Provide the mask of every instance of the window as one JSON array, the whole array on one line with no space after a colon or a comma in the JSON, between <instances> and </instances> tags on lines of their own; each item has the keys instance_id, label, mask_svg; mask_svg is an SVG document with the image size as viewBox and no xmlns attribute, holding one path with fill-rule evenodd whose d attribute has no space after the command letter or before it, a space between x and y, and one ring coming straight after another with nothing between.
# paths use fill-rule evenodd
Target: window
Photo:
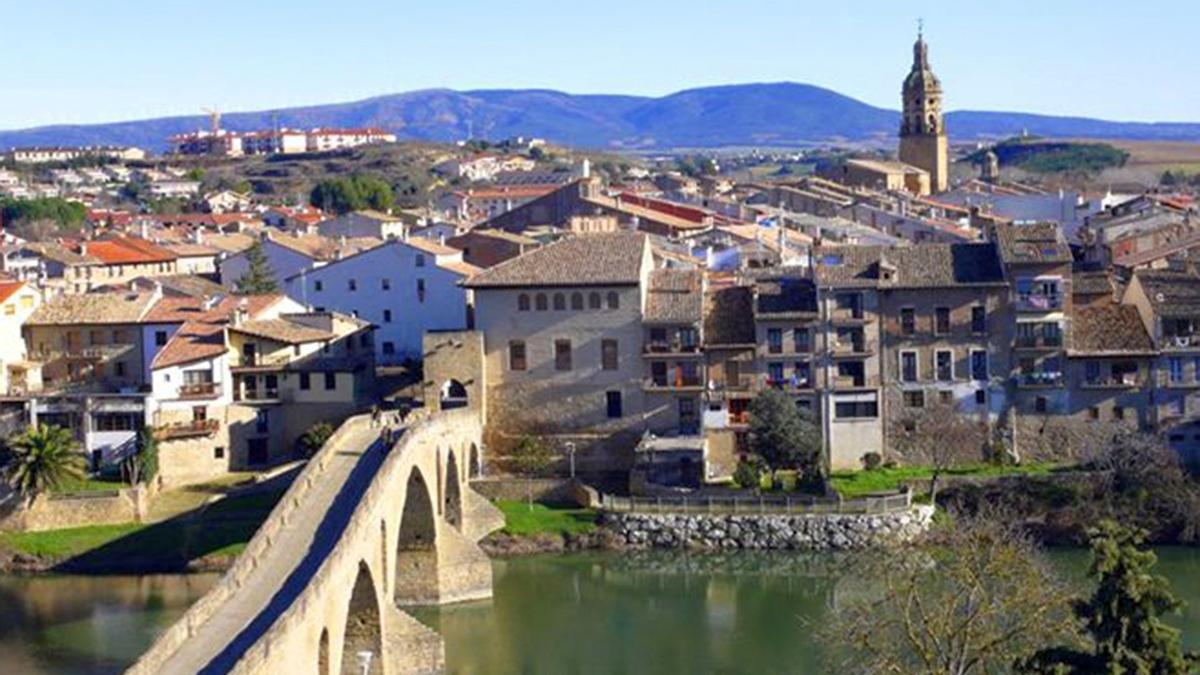
<instances>
[{"instance_id":1,"label":"window","mask_svg":"<svg viewBox=\"0 0 1200 675\"><path fill-rule=\"evenodd\" d=\"M392 323L392 311L389 309L385 309L383 312L383 323Z\"/></svg>"},{"instance_id":2,"label":"window","mask_svg":"<svg viewBox=\"0 0 1200 675\"><path fill-rule=\"evenodd\" d=\"M936 307L935 312L934 334L945 335L950 333L950 309L947 307Z\"/></svg>"},{"instance_id":3,"label":"window","mask_svg":"<svg viewBox=\"0 0 1200 675\"><path fill-rule=\"evenodd\" d=\"M953 379L953 352L945 350L938 350L935 354L935 361L936 379L940 381L949 381Z\"/></svg>"},{"instance_id":4,"label":"window","mask_svg":"<svg viewBox=\"0 0 1200 675\"><path fill-rule=\"evenodd\" d=\"M784 381L784 364L777 362L768 363L768 384L774 386L782 385Z\"/></svg>"},{"instance_id":5,"label":"window","mask_svg":"<svg viewBox=\"0 0 1200 675\"><path fill-rule=\"evenodd\" d=\"M904 351L900 353L900 378L902 382L918 382L918 366L917 353L913 351Z\"/></svg>"},{"instance_id":6,"label":"window","mask_svg":"<svg viewBox=\"0 0 1200 675\"><path fill-rule=\"evenodd\" d=\"M811 368L809 362L795 362L793 366L793 377L792 386L799 388L806 388L811 386Z\"/></svg>"},{"instance_id":7,"label":"window","mask_svg":"<svg viewBox=\"0 0 1200 675\"><path fill-rule=\"evenodd\" d=\"M975 390L975 403L978 405L985 405L987 402L987 394L986 390L982 389Z\"/></svg>"},{"instance_id":8,"label":"window","mask_svg":"<svg viewBox=\"0 0 1200 675\"><path fill-rule=\"evenodd\" d=\"M602 303L600 294L597 292L591 292L588 297L588 305L589 309L597 310L601 309Z\"/></svg>"},{"instance_id":9,"label":"window","mask_svg":"<svg viewBox=\"0 0 1200 675\"><path fill-rule=\"evenodd\" d=\"M902 335L912 335L916 332L915 321L915 309L911 308L902 308L900 312L900 329Z\"/></svg>"},{"instance_id":10,"label":"window","mask_svg":"<svg viewBox=\"0 0 1200 675\"><path fill-rule=\"evenodd\" d=\"M811 351L811 345L810 332L805 328L797 327L793 329L793 348L796 353L806 353Z\"/></svg>"},{"instance_id":11,"label":"window","mask_svg":"<svg viewBox=\"0 0 1200 675\"><path fill-rule=\"evenodd\" d=\"M124 361L120 361L115 364L115 375L118 377L126 377L126 365Z\"/></svg>"},{"instance_id":12,"label":"window","mask_svg":"<svg viewBox=\"0 0 1200 675\"><path fill-rule=\"evenodd\" d=\"M835 404L835 418L840 419L867 418L874 418L878 416L878 405L876 401L872 400L863 400L861 401L837 401Z\"/></svg>"},{"instance_id":13,"label":"window","mask_svg":"<svg viewBox=\"0 0 1200 675\"><path fill-rule=\"evenodd\" d=\"M525 343L522 341L509 341L509 364L510 370L517 371L523 371L527 368Z\"/></svg>"},{"instance_id":14,"label":"window","mask_svg":"<svg viewBox=\"0 0 1200 675\"><path fill-rule=\"evenodd\" d=\"M164 346L167 342L167 331L163 330L157 330L155 333L155 346Z\"/></svg>"},{"instance_id":15,"label":"window","mask_svg":"<svg viewBox=\"0 0 1200 675\"><path fill-rule=\"evenodd\" d=\"M920 390L904 391L903 394L903 402L905 407L916 408L924 408L924 392Z\"/></svg>"},{"instance_id":16,"label":"window","mask_svg":"<svg viewBox=\"0 0 1200 675\"><path fill-rule=\"evenodd\" d=\"M325 372L324 375L324 388L329 391L337 389L336 376L336 372Z\"/></svg>"},{"instance_id":17,"label":"window","mask_svg":"<svg viewBox=\"0 0 1200 675\"><path fill-rule=\"evenodd\" d=\"M777 328L769 328L767 331L768 352L772 354L777 354L782 353L782 330Z\"/></svg>"},{"instance_id":18,"label":"window","mask_svg":"<svg viewBox=\"0 0 1200 675\"><path fill-rule=\"evenodd\" d=\"M605 339L601 341L602 370L618 370L618 341L614 339Z\"/></svg>"},{"instance_id":19,"label":"window","mask_svg":"<svg viewBox=\"0 0 1200 675\"><path fill-rule=\"evenodd\" d=\"M1043 396L1038 396L1035 401L1035 412L1042 413L1046 413L1048 408L1047 398Z\"/></svg>"},{"instance_id":20,"label":"window","mask_svg":"<svg viewBox=\"0 0 1200 675\"><path fill-rule=\"evenodd\" d=\"M538 293L535 297L535 306L537 311L546 311L548 308L548 300L547 296L543 293Z\"/></svg>"},{"instance_id":21,"label":"window","mask_svg":"<svg viewBox=\"0 0 1200 675\"><path fill-rule=\"evenodd\" d=\"M1195 381L1200 382L1200 357L1194 357L1193 362L1193 376ZM1136 365L1131 372L1136 373Z\"/></svg>"},{"instance_id":22,"label":"window","mask_svg":"<svg viewBox=\"0 0 1200 675\"><path fill-rule=\"evenodd\" d=\"M986 309L984 306L973 306L971 309L971 329L973 333L982 334L986 332L986 324L987 320Z\"/></svg>"},{"instance_id":23,"label":"window","mask_svg":"<svg viewBox=\"0 0 1200 675\"><path fill-rule=\"evenodd\" d=\"M348 279L348 291L357 291L357 283L356 279Z\"/></svg>"},{"instance_id":24,"label":"window","mask_svg":"<svg viewBox=\"0 0 1200 675\"><path fill-rule=\"evenodd\" d=\"M582 293L578 292L571 293L571 310L584 310L584 301Z\"/></svg>"},{"instance_id":25,"label":"window","mask_svg":"<svg viewBox=\"0 0 1200 675\"><path fill-rule=\"evenodd\" d=\"M1090 384L1094 384L1099 382L1101 378L1101 366L1099 362L1095 361L1087 361L1085 364L1085 381Z\"/></svg>"},{"instance_id":26,"label":"window","mask_svg":"<svg viewBox=\"0 0 1200 675\"><path fill-rule=\"evenodd\" d=\"M1179 357L1172 357L1168 359L1168 377L1170 382L1175 383L1183 382L1183 360Z\"/></svg>"},{"instance_id":27,"label":"window","mask_svg":"<svg viewBox=\"0 0 1200 675\"><path fill-rule=\"evenodd\" d=\"M607 295L607 305L608 309L615 310L619 308L619 295L615 292L609 292Z\"/></svg>"},{"instance_id":28,"label":"window","mask_svg":"<svg viewBox=\"0 0 1200 675\"><path fill-rule=\"evenodd\" d=\"M608 418L619 418L623 416L622 405L622 397L620 391L606 391L606 409Z\"/></svg>"},{"instance_id":29,"label":"window","mask_svg":"<svg viewBox=\"0 0 1200 675\"><path fill-rule=\"evenodd\" d=\"M988 380L988 356L986 350L971 350L971 375L973 380L980 381Z\"/></svg>"},{"instance_id":30,"label":"window","mask_svg":"<svg viewBox=\"0 0 1200 675\"><path fill-rule=\"evenodd\" d=\"M314 280L314 292L319 292L323 291L323 281L319 280Z\"/></svg>"},{"instance_id":31,"label":"window","mask_svg":"<svg viewBox=\"0 0 1200 675\"><path fill-rule=\"evenodd\" d=\"M299 375L299 389L305 391L310 390L311 386L311 378L310 373L306 372L300 372Z\"/></svg>"},{"instance_id":32,"label":"window","mask_svg":"<svg viewBox=\"0 0 1200 675\"><path fill-rule=\"evenodd\" d=\"M425 267L425 257L423 253L417 253L415 256L415 267L422 268L420 267Z\"/></svg>"},{"instance_id":33,"label":"window","mask_svg":"<svg viewBox=\"0 0 1200 675\"><path fill-rule=\"evenodd\" d=\"M953 391L949 390L942 390L938 392L939 398L939 402L944 405L953 404L954 398Z\"/></svg>"},{"instance_id":34,"label":"window","mask_svg":"<svg viewBox=\"0 0 1200 675\"><path fill-rule=\"evenodd\" d=\"M553 307L555 311L562 311L566 309L566 302L565 297L563 293L555 293L553 296Z\"/></svg>"},{"instance_id":35,"label":"window","mask_svg":"<svg viewBox=\"0 0 1200 675\"><path fill-rule=\"evenodd\" d=\"M426 290L425 279L416 279L416 286L417 298L419 303L424 303L425 299Z\"/></svg>"},{"instance_id":36,"label":"window","mask_svg":"<svg viewBox=\"0 0 1200 675\"><path fill-rule=\"evenodd\" d=\"M1119 421L1124 420L1125 416L1125 412L1123 407L1114 405L1112 409L1112 418Z\"/></svg>"},{"instance_id":37,"label":"window","mask_svg":"<svg viewBox=\"0 0 1200 675\"><path fill-rule=\"evenodd\" d=\"M1088 415L1089 419L1094 420L1100 420L1100 412L1099 407L1095 406L1091 406L1088 410Z\"/></svg>"},{"instance_id":38,"label":"window","mask_svg":"<svg viewBox=\"0 0 1200 675\"><path fill-rule=\"evenodd\" d=\"M382 353L386 355L393 355L395 352L395 347L394 342L390 341L386 341L382 343Z\"/></svg>"},{"instance_id":39,"label":"window","mask_svg":"<svg viewBox=\"0 0 1200 675\"><path fill-rule=\"evenodd\" d=\"M572 369L571 356L571 341L567 339L559 339L554 341L555 369L561 371L568 371Z\"/></svg>"},{"instance_id":40,"label":"window","mask_svg":"<svg viewBox=\"0 0 1200 675\"><path fill-rule=\"evenodd\" d=\"M381 290L387 291L391 289L391 283L389 278L381 278Z\"/></svg>"},{"instance_id":41,"label":"window","mask_svg":"<svg viewBox=\"0 0 1200 675\"><path fill-rule=\"evenodd\" d=\"M224 459L225 455L225 446L215 446L213 450L213 458L219 460Z\"/></svg>"},{"instance_id":42,"label":"window","mask_svg":"<svg viewBox=\"0 0 1200 675\"><path fill-rule=\"evenodd\" d=\"M530 311L530 300L528 294L523 293L518 296L517 303L518 307L518 311Z\"/></svg>"},{"instance_id":43,"label":"window","mask_svg":"<svg viewBox=\"0 0 1200 675\"><path fill-rule=\"evenodd\" d=\"M207 420L207 406L194 406L192 409L192 413L193 422L203 422Z\"/></svg>"},{"instance_id":44,"label":"window","mask_svg":"<svg viewBox=\"0 0 1200 675\"><path fill-rule=\"evenodd\" d=\"M260 434L268 433L269 429L269 422L268 409L264 408L260 408L256 410L255 419L256 432Z\"/></svg>"}]
</instances>

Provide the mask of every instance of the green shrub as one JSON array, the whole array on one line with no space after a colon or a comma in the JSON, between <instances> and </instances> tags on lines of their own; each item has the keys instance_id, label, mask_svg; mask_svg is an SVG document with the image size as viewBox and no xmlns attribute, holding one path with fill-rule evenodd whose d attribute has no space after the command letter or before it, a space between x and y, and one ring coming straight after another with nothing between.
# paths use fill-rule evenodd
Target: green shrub
<instances>
[{"instance_id":1,"label":"green shrub","mask_svg":"<svg viewBox=\"0 0 1200 675\"><path fill-rule=\"evenodd\" d=\"M757 481L759 489L766 491L772 490L774 486L774 479L770 471L766 471L759 473Z\"/></svg>"},{"instance_id":2,"label":"green shrub","mask_svg":"<svg viewBox=\"0 0 1200 675\"><path fill-rule=\"evenodd\" d=\"M883 462L881 454L877 452L866 452L861 458L865 470L874 470L880 468Z\"/></svg>"},{"instance_id":3,"label":"green shrub","mask_svg":"<svg viewBox=\"0 0 1200 675\"><path fill-rule=\"evenodd\" d=\"M776 487L785 492L791 492L797 490L798 480L798 472L790 470L782 470L776 472L775 476L776 480Z\"/></svg>"},{"instance_id":4,"label":"green shrub","mask_svg":"<svg viewBox=\"0 0 1200 675\"><path fill-rule=\"evenodd\" d=\"M759 473L757 467L752 463L743 459L738 464L733 474L733 481L736 486L745 489L752 488L757 486Z\"/></svg>"}]
</instances>

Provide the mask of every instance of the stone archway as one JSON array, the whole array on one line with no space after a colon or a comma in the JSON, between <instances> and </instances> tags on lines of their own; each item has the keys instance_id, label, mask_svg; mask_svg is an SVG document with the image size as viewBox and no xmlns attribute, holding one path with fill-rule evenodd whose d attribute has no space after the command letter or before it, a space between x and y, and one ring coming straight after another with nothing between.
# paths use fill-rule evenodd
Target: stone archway
<instances>
[{"instance_id":1,"label":"stone archway","mask_svg":"<svg viewBox=\"0 0 1200 675\"><path fill-rule=\"evenodd\" d=\"M384 663L382 651L382 628L378 594L375 582L366 561L360 561L358 573L350 596L343 641L340 675L377 675L384 672ZM371 654L368 667L364 669L367 651Z\"/></svg>"},{"instance_id":2,"label":"stone archway","mask_svg":"<svg viewBox=\"0 0 1200 675\"><path fill-rule=\"evenodd\" d=\"M454 379L449 379L441 385L439 393L439 410L449 410L466 407L468 406L469 402L468 392L466 386L458 380Z\"/></svg>"},{"instance_id":3,"label":"stone archway","mask_svg":"<svg viewBox=\"0 0 1200 675\"><path fill-rule=\"evenodd\" d=\"M333 675L330 669L329 640L329 632L327 628L323 628L319 638L318 651L318 667L317 671L318 675Z\"/></svg>"},{"instance_id":4,"label":"stone archway","mask_svg":"<svg viewBox=\"0 0 1200 675\"><path fill-rule=\"evenodd\" d=\"M479 451L476 443L472 442L469 448L469 476L471 479L480 477L482 470Z\"/></svg>"},{"instance_id":5,"label":"stone archway","mask_svg":"<svg viewBox=\"0 0 1200 675\"><path fill-rule=\"evenodd\" d=\"M454 452L450 451L447 456L446 484L443 513L446 520L451 526L461 530L462 522L462 497L460 483L460 476L457 462Z\"/></svg>"},{"instance_id":6,"label":"stone archway","mask_svg":"<svg viewBox=\"0 0 1200 675\"><path fill-rule=\"evenodd\" d=\"M426 604L436 602L439 596L438 563L436 544L437 527L430 487L417 467L413 467L406 484L405 497L400 520L395 556L394 593L394 599L397 604Z\"/></svg>"}]
</instances>

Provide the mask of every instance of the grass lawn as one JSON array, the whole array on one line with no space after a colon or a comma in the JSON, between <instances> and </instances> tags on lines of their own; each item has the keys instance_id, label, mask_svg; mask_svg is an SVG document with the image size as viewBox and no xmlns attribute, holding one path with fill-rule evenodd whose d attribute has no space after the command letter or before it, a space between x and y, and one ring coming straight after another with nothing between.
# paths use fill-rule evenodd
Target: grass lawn
<instances>
[{"instance_id":1,"label":"grass lawn","mask_svg":"<svg viewBox=\"0 0 1200 675\"><path fill-rule=\"evenodd\" d=\"M84 477L82 478L66 478L59 487L52 492L57 493L88 492L101 491L115 491L130 487L129 483L119 480L114 480Z\"/></svg>"},{"instance_id":2,"label":"grass lawn","mask_svg":"<svg viewBox=\"0 0 1200 675\"><path fill-rule=\"evenodd\" d=\"M854 471L837 471L832 474L830 483L844 498L854 498L873 493L894 491L898 489L903 481L929 479L933 472L930 467L914 466ZM1061 466L1049 463L1030 463L1026 464L1006 466L987 464L960 466L943 471L942 476L963 476L994 477L1018 475L1047 475Z\"/></svg>"},{"instance_id":3,"label":"grass lawn","mask_svg":"<svg viewBox=\"0 0 1200 675\"><path fill-rule=\"evenodd\" d=\"M512 501L500 500L495 505L504 513L506 521L504 532L514 535L530 535L543 533L563 535L585 533L594 529L597 513L591 510L575 507L547 505L535 502L531 506L525 501Z\"/></svg>"},{"instance_id":4,"label":"grass lawn","mask_svg":"<svg viewBox=\"0 0 1200 675\"><path fill-rule=\"evenodd\" d=\"M72 561L101 567L112 562L144 561L181 567L198 558L236 555L242 551L283 493L274 492L231 497L212 505L197 516L178 517L150 524L131 523L115 525L102 525L37 532L0 532L0 547L57 561Z\"/></svg>"}]
</instances>

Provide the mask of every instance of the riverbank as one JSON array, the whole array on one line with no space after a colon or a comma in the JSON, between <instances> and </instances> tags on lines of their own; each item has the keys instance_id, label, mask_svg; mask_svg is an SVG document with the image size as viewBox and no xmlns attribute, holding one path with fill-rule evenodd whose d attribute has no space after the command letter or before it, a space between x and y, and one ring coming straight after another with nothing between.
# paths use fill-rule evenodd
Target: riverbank
<instances>
[{"instance_id":1,"label":"riverbank","mask_svg":"<svg viewBox=\"0 0 1200 675\"><path fill-rule=\"evenodd\" d=\"M35 532L0 532L0 572L22 573L130 574L224 571L233 562L282 496L283 492L267 492L229 497L202 508L151 524L134 523L92 526Z\"/></svg>"}]
</instances>

